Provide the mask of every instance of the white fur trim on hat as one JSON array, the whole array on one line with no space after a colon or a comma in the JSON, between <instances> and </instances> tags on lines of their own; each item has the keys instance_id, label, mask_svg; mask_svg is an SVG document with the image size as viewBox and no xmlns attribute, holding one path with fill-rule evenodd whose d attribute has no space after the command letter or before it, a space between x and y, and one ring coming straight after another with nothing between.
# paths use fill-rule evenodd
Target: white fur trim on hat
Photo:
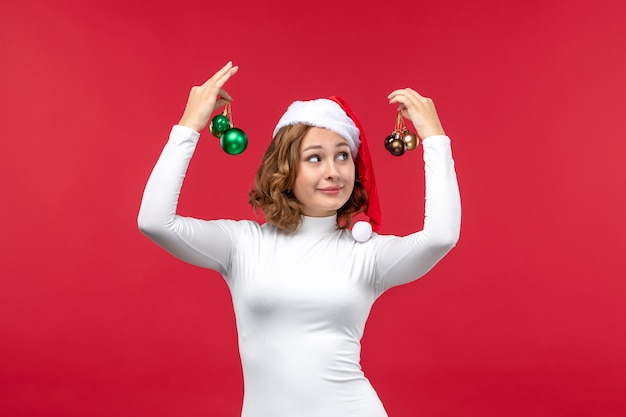
<instances>
[{"instance_id":1,"label":"white fur trim on hat","mask_svg":"<svg viewBox=\"0 0 626 417\"><path fill-rule=\"evenodd\" d=\"M352 157L356 159L361 142L359 136L359 130L350 117L348 117L339 104L334 101L327 99L318 99L307 101L297 101L291 104L282 116L274 130L273 137L275 137L278 131L283 127L298 124L302 124L317 127L324 128L336 133L347 140L351 149Z\"/></svg>"}]
</instances>

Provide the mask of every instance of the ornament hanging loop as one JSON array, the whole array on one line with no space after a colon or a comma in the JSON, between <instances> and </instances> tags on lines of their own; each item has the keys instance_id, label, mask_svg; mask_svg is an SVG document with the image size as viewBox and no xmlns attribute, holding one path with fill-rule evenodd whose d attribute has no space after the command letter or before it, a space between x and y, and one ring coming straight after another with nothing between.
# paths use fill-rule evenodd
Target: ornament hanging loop
<instances>
[{"instance_id":1,"label":"ornament hanging loop","mask_svg":"<svg viewBox=\"0 0 626 417\"><path fill-rule=\"evenodd\" d=\"M399 132L401 132L406 129L404 119L401 113L401 110L399 110L397 114L396 123L394 131Z\"/></svg>"},{"instance_id":2,"label":"ornament hanging loop","mask_svg":"<svg viewBox=\"0 0 626 417\"><path fill-rule=\"evenodd\" d=\"M231 106L231 102L227 100L222 114L229 119L229 120L232 126L233 123L232 113Z\"/></svg>"}]
</instances>

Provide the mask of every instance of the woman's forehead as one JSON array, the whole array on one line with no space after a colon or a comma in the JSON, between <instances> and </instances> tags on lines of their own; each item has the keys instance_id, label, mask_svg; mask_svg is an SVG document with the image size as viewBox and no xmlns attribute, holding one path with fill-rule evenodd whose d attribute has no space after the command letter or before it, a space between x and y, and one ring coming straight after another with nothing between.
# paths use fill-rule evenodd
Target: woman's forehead
<instances>
[{"instance_id":1,"label":"woman's forehead","mask_svg":"<svg viewBox=\"0 0 626 417\"><path fill-rule=\"evenodd\" d=\"M334 148L335 147L344 146L349 147L349 144L347 140L338 134L325 128L313 127L306 133L301 144L302 151L313 147L317 148L330 147Z\"/></svg>"}]
</instances>

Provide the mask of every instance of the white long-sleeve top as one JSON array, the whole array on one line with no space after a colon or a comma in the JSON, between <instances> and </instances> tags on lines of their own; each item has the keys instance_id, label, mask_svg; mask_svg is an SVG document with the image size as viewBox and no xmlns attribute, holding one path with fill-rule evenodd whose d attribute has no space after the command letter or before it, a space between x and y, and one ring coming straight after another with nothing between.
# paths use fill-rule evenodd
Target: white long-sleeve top
<instances>
[{"instance_id":1,"label":"white long-sleeve top","mask_svg":"<svg viewBox=\"0 0 626 417\"><path fill-rule=\"evenodd\" d=\"M363 244L354 240L349 231L336 229L336 217L305 217L296 232L285 232L271 225L251 221L205 220L179 216L176 212L178 197L188 165L200 136L197 132L182 126L174 126L169 139L146 185L138 219L140 230L161 247L186 262L218 271L225 279L230 289L236 318L244 380L244 400L242 417L387 417L381 402L360 368L360 342L372 304L386 289L415 280L430 270L457 243L460 227L460 200L449 137L433 136L423 140L426 186L426 204L423 230L404 237L376 235Z\"/></svg>"}]
</instances>

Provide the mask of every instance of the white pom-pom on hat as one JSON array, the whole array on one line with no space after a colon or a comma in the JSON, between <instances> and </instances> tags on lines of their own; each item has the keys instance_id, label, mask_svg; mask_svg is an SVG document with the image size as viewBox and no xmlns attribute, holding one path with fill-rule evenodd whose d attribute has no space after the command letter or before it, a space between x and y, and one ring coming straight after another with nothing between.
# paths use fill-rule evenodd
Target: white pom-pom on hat
<instances>
[{"instance_id":1,"label":"white pom-pom on hat","mask_svg":"<svg viewBox=\"0 0 626 417\"><path fill-rule=\"evenodd\" d=\"M372 225L368 222L363 221L359 221L354 224L351 232L354 239L357 241L362 243L367 241L371 238L372 234Z\"/></svg>"}]
</instances>

